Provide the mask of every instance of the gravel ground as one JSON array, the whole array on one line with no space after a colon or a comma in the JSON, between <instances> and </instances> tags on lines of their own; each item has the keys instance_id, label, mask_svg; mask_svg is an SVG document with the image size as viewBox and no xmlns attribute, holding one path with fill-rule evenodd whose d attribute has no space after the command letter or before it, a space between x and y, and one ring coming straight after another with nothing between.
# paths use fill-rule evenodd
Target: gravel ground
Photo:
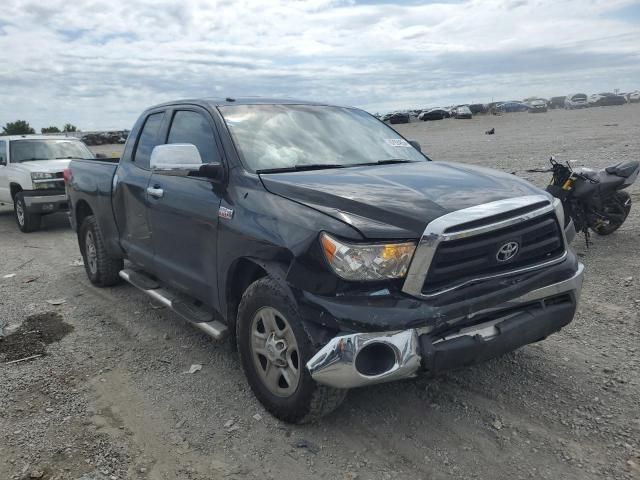
<instances>
[{"instance_id":1,"label":"gravel ground","mask_svg":"<svg viewBox=\"0 0 640 480\"><path fill-rule=\"evenodd\" d=\"M640 345L638 341L640 320L640 184L630 189L636 204L626 224L611 237L596 238L588 251L581 236L574 243L588 270L577 319L560 333L494 361L429 380L425 378L353 390L341 408L318 424L296 427L280 423L264 411L249 390L235 354L227 343L213 343L171 313L152 304L145 295L126 285L101 290L90 286L82 267L76 241L63 216L46 218L41 232L26 235L19 233L9 209L0 206L0 322L6 322L4 341L0 341L0 479L283 479L317 478L338 479L640 479ZM640 104L590 109L408 124L397 128L409 138L417 139L434 159L476 163L509 171L544 165L549 155L599 168L618 160L640 158ZM29 361L5 363L17 359L16 345L24 347L24 356L41 355ZM529 179L544 186L546 175L528 174ZM203 364L201 372L186 373L192 364ZM483 133L493 126L497 133L491 137ZM118 146L106 146L101 151L117 151Z\"/></svg>"}]
</instances>

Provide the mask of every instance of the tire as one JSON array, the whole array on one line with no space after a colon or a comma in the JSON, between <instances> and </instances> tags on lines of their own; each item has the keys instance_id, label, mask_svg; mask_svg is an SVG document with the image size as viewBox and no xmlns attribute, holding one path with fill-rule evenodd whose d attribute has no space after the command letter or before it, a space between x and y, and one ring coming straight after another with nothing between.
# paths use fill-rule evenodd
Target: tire
<instances>
[{"instance_id":1,"label":"tire","mask_svg":"<svg viewBox=\"0 0 640 480\"><path fill-rule=\"evenodd\" d=\"M36 231L40 229L41 221L41 215L33 213L29 213L25 202L23 192L16 193L14 200L14 215L19 229L24 233L28 233Z\"/></svg>"},{"instance_id":2,"label":"tire","mask_svg":"<svg viewBox=\"0 0 640 480\"><path fill-rule=\"evenodd\" d=\"M123 269L124 264L123 259L110 257L107 253L102 235L94 215L86 216L79 230L78 237L79 244L83 259L85 270L90 281L95 285L101 287L105 287L114 285L120 282L119 271Z\"/></svg>"},{"instance_id":3,"label":"tire","mask_svg":"<svg viewBox=\"0 0 640 480\"><path fill-rule=\"evenodd\" d=\"M609 235L617 230L621 226L622 226L630 211L631 207L631 199L628 193L620 191L612 195L609 200L604 206L604 215L608 213L614 213L619 216L622 216L622 221L610 222L607 224L600 224L592 226L592 228L596 234L603 236Z\"/></svg>"},{"instance_id":4,"label":"tire","mask_svg":"<svg viewBox=\"0 0 640 480\"><path fill-rule=\"evenodd\" d=\"M295 300L276 281L268 277L263 277L249 286L243 295L239 306L236 327L236 340L242 366L250 386L256 397L273 416L288 423L307 423L317 419L335 410L345 398L347 390L337 389L319 384L313 380L305 365L315 352L311 342L303 328ZM267 358L269 339L272 339L271 353L279 352L280 357L275 360ZM275 325L274 329L269 328L269 323ZM269 382L267 377L271 377L275 382ZM282 341L286 348L277 343ZM260 348L262 353L256 352Z\"/></svg>"}]
</instances>

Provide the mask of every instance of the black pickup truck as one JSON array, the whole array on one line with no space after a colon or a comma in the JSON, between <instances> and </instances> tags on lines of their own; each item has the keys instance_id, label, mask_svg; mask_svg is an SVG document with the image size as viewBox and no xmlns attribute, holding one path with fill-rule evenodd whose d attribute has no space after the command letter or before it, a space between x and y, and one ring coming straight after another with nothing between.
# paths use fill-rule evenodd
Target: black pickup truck
<instances>
[{"instance_id":1,"label":"black pickup truck","mask_svg":"<svg viewBox=\"0 0 640 480\"><path fill-rule=\"evenodd\" d=\"M419 151L421 147L362 110L308 102L226 98L179 101L155 106L144 112L131 131L120 162L72 161L67 177L71 217L90 281L100 287L126 280L216 339L229 335L237 345L243 369L257 398L277 417L290 422L305 422L335 409L350 388L448 370L479 362L540 340L561 329L573 319L582 283L583 267L567 244L561 205L549 194L514 176L480 167L432 161Z\"/></svg>"}]
</instances>

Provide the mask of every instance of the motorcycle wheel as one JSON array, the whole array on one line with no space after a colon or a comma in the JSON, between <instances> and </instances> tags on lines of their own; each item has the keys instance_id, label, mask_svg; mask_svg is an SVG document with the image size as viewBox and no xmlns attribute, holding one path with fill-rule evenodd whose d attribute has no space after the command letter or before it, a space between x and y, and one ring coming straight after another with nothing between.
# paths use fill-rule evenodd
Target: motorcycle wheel
<instances>
[{"instance_id":1,"label":"motorcycle wheel","mask_svg":"<svg viewBox=\"0 0 640 480\"><path fill-rule=\"evenodd\" d=\"M612 214L619 218L614 220L610 219L606 223L600 221L595 225L590 226L596 234L603 236L611 234L619 228L625 221L631 209L631 199L628 193L620 191L611 196L603 208L602 216L607 217Z\"/></svg>"}]
</instances>

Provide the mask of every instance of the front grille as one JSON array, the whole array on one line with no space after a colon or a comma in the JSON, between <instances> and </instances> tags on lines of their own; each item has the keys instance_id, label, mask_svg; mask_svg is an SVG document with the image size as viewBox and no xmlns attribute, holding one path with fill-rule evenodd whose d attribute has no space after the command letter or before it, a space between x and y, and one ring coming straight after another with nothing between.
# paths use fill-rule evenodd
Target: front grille
<instances>
[{"instance_id":1,"label":"front grille","mask_svg":"<svg viewBox=\"0 0 640 480\"><path fill-rule=\"evenodd\" d=\"M503 273L534 265L560 257L564 252L563 238L554 211L550 213L507 227L471 237L442 242L437 247L422 289L422 293L429 294L477 278ZM518 245L518 252L513 258L503 262L498 261L497 256L498 251L504 244L515 241Z\"/></svg>"}]
</instances>

